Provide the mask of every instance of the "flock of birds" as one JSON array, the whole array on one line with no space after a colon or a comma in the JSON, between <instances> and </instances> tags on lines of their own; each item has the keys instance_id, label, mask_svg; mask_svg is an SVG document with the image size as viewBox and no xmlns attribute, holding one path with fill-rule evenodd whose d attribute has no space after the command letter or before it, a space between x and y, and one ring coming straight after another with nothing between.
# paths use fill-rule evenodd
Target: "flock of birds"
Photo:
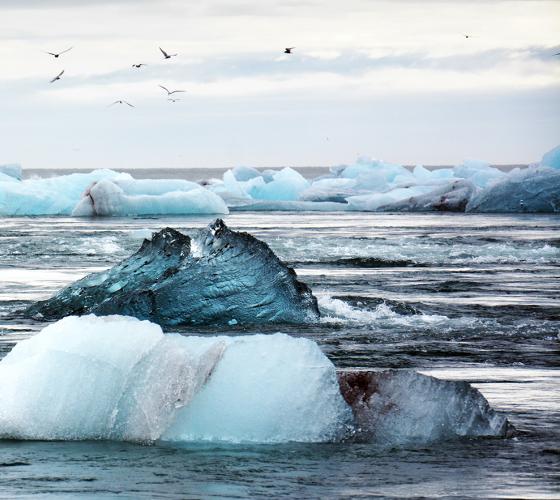
<instances>
[{"instance_id":1,"label":"flock of birds","mask_svg":"<svg viewBox=\"0 0 560 500\"><path fill-rule=\"evenodd\" d=\"M158 86L167 93L168 101L175 103L181 99L171 96L175 95L173 94L187 92L184 90L170 90L166 87L162 85ZM60 52L45 52L57 59L62 55L75 48L72 46ZM130 107L136 107L132 104L124 99L118 99L109 105L109 107L115 105L126 105ZM177 56L177 53L172 54L159 47L164 59L166 60ZM51 84L61 79L65 71L64 69L49 81ZM148 64L143 63L132 64L132 68L139 69ZM286 47L284 50L284 54L291 54L295 47Z\"/></svg>"}]
</instances>

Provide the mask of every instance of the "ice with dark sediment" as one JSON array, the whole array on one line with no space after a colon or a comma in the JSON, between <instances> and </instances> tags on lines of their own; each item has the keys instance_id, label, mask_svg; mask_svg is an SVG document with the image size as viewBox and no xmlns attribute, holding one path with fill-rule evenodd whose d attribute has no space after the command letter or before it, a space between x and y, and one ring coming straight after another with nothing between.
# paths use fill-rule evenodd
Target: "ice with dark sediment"
<instances>
[{"instance_id":1,"label":"ice with dark sediment","mask_svg":"<svg viewBox=\"0 0 560 500\"><path fill-rule=\"evenodd\" d=\"M0 378L4 384L0 396L0 439L80 440L103 439L149 443L159 441L185 443L203 441L237 443L326 442L356 440L387 446L422 444L446 439L508 436L511 430L506 418L492 410L482 395L467 383L443 381L408 371L360 372L338 372L314 341L280 334L233 337L218 336L194 337L163 333L159 325L124 316L90 316L68 317L48 326L38 334L17 344L0 363Z\"/></svg>"},{"instance_id":2,"label":"ice with dark sediment","mask_svg":"<svg viewBox=\"0 0 560 500\"><path fill-rule=\"evenodd\" d=\"M353 411L360 439L388 445L405 445L469 437L505 437L513 433L513 428L504 416L494 411L481 393L466 382L442 380L410 370L388 370L379 372L369 371L346 371L339 374L341 392Z\"/></svg>"},{"instance_id":3,"label":"ice with dark sediment","mask_svg":"<svg viewBox=\"0 0 560 500\"><path fill-rule=\"evenodd\" d=\"M319 320L319 313L316 299L307 285L297 280L296 272L282 263L265 243L246 233L232 231L219 219L205 229L200 230L191 237L169 228L154 234L150 240L146 240L137 252L109 270L89 275L65 288L48 300L36 303L23 312L28 316L51 319L69 315L93 313L100 315L121 314L149 320L162 325L193 324L264 323L270 322L305 323Z\"/></svg>"}]
</instances>

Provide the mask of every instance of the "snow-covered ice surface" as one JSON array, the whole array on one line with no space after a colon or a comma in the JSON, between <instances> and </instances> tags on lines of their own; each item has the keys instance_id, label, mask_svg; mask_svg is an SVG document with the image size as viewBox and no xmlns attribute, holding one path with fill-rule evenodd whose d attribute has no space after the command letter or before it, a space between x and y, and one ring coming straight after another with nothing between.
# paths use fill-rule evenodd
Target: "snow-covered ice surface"
<instances>
[{"instance_id":1,"label":"snow-covered ice surface","mask_svg":"<svg viewBox=\"0 0 560 500\"><path fill-rule=\"evenodd\" d=\"M481 160L468 160L454 167L430 170L420 165L411 169L398 165L362 157L353 164L330 168L329 174L308 179L293 168L260 171L250 167L236 167L225 172L220 179L213 178L199 183L178 179L135 179L129 174L100 170L85 174L60 175L54 178L17 180L22 176L18 166L0 166L0 215L42 215L109 216L213 214L226 214L230 211L416 211L487 212L556 213L560 211L560 183L558 173L560 166L560 146L544 154L540 162L523 169L516 168L507 173Z\"/></svg>"}]
</instances>

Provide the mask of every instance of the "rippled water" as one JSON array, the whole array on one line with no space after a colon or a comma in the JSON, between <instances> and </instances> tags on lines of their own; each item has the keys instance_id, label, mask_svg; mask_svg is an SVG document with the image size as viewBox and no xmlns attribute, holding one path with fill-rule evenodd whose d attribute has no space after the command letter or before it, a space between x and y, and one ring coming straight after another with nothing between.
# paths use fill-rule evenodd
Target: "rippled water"
<instances>
[{"instance_id":1,"label":"rippled water","mask_svg":"<svg viewBox=\"0 0 560 500\"><path fill-rule=\"evenodd\" d=\"M557 498L560 475L560 342L560 219L556 216L341 214L290 214L244 213L227 216L226 221L231 228L247 231L267 242L284 261L290 262L318 296L323 318L319 325L300 327L230 328L232 334L278 331L313 338L339 368L412 368L444 378L472 381L497 409L505 412L520 432L515 439L438 443L422 449L380 450L371 445L347 444L253 446L190 445L178 448L159 446L146 447L119 443L0 443L0 497L37 493L58 495L82 493L124 497L292 496L298 497L358 496L431 497L447 496L517 498ZM16 343L45 325L19 318L14 312L90 272L103 269L131 254L151 231L170 226L185 231L208 224L210 217L128 219L4 218L0 238L0 358ZM199 328L191 332L212 334Z\"/></svg>"}]
</instances>

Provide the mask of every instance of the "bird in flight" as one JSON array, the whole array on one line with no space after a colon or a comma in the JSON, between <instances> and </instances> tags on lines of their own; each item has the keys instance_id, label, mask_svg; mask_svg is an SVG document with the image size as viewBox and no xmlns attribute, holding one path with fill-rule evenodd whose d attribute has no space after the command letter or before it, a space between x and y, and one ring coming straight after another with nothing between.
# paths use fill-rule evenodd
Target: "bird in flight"
<instances>
[{"instance_id":1,"label":"bird in flight","mask_svg":"<svg viewBox=\"0 0 560 500\"><path fill-rule=\"evenodd\" d=\"M284 51L285 54L292 54L292 50L296 48L294 47L286 47Z\"/></svg>"},{"instance_id":2,"label":"bird in flight","mask_svg":"<svg viewBox=\"0 0 560 500\"><path fill-rule=\"evenodd\" d=\"M125 104L131 107L135 107L135 106L124 100L117 100L110 104L109 107L114 105L117 104Z\"/></svg>"},{"instance_id":3,"label":"bird in flight","mask_svg":"<svg viewBox=\"0 0 560 500\"><path fill-rule=\"evenodd\" d=\"M137 64L133 64L132 67L135 68L141 68L143 66L147 66L147 64L143 63L139 63Z\"/></svg>"},{"instance_id":4,"label":"bird in flight","mask_svg":"<svg viewBox=\"0 0 560 500\"><path fill-rule=\"evenodd\" d=\"M50 55L51 55L55 58L59 58L59 56L71 50L74 47L71 47L61 52L57 53L49 52L45 52Z\"/></svg>"},{"instance_id":5,"label":"bird in flight","mask_svg":"<svg viewBox=\"0 0 560 500\"><path fill-rule=\"evenodd\" d=\"M62 70L58 75L51 80L50 79L50 83L54 83L55 81L60 80L62 75L63 75L65 70Z\"/></svg>"},{"instance_id":6,"label":"bird in flight","mask_svg":"<svg viewBox=\"0 0 560 500\"><path fill-rule=\"evenodd\" d=\"M164 89L167 93L168 97L169 96L175 93L182 92L187 92L184 90L175 90L171 91L162 85L159 85L160 88Z\"/></svg>"},{"instance_id":7,"label":"bird in flight","mask_svg":"<svg viewBox=\"0 0 560 500\"><path fill-rule=\"evenodd\" d=\"M162 53L165 59L171 59L169 58L179 55L177 54L169 54L160 47L159 48L159 49Z\"/></svg>"}]
</instances>

